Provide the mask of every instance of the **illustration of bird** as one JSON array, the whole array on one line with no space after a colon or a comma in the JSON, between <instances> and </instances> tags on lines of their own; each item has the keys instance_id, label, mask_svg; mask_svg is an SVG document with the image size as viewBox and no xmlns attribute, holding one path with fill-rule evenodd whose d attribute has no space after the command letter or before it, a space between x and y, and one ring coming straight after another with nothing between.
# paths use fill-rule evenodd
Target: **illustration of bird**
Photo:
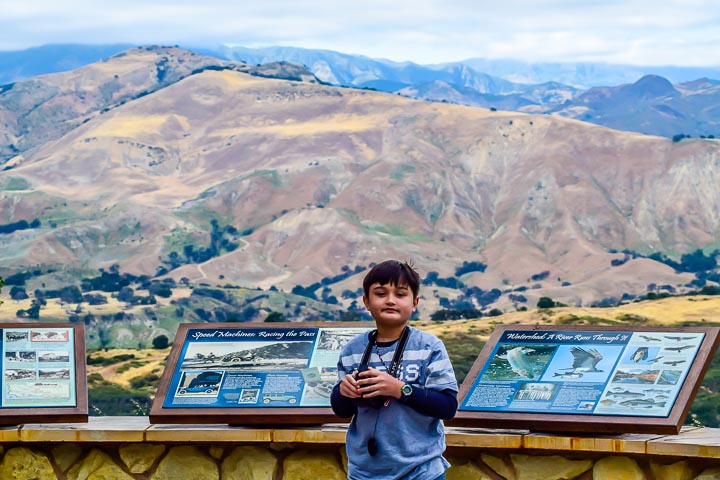
<instances>
[{"instance_id":1,"label":"illustration of bird","mask_svg":"<svg viewBox=\"0 0 720 480\"><path fill-rule=\"evenodd\" d=\"M565 372L559 373L557 372L553 373L553 377L556 377L574 379L580 378L584 375L583 374L579 372L569 371L570 372Z\"/></svg>"},{"instance_id":2,"label":"illustration of bird","mask_svg":"<svg viewBox=\"0 0 720 480\"><path fill-rule=\"evenodd\" d=\"M665 336L663 337L670 340L679 341L688 340L693 338L695 337L690 337L672 336Z\"/></svg>"},{"instance_id":3,"label":"illustration of bird","mask_svg":"<svg viewBox=\"0 0 720 480\"><path fill-rule=\"evenodd\" d=\"M564 370L571 370L575 372L579 371L582 372L603 372L603 370L599 370L595 367L603 358L602 354L595 349L586 349L579 347L571 347L571 353L573 356L573 361L572 368L568 368Z\"/></svg>"},{"instance_id":4,"label":"illustration of bird","mask_svg":"<svg viewBox=\"0 0 720 480\"><path fill-rule=\"evenodd\" d=\"M683 360L677 360L675 361L666 361L662 363L665 364L673 366L676 366L681 363L685 363L687 361Z\"/></svg>"},{"instance_id":5,"label":"illustration of bird","mask_svg":"<svg viewBox=\"0 0 720 480\"><path fill-rule=\"evenodd\" d=\"M631 360L635 363L645 360L648 358L648 354L649 350L647 347L640 347L630 356Z\"/></svg>"},{"instance_id":6,"label":"illustration of bird","mask_svg":"<svg viewBox=\"0 0 720 480\"><path fill-rule=\"evenodd\" d=\"M647 361L652 363L656 363L657 362L661 359L665 357L664 356L660 356L652 359L648 359Z\"/></svg>"},{"instance_id":7,"label":"illustration of bird","mask_svg":"<svg viewBox=\"0 0 720 480\"><path fill-rule=\"evenodd\" d=\"M665 350L671 351L675 351L679 352L685 349L694 347L694 345L683 345L685 346L673 347L665 347Z\"/></svg>"},{"instance_id":8,"label":"illustration of bird","mask_svg":"<svg viewBox=\"0 0 720 480\"><path fill-rule=\"evenodd\" d=\"M647 341L659 341L662 340L658 338L641 335L639 335L639 337Z\"/></svg>"},{"instance_id":9,"label":"illustration of bird","mask_svg":"<svg viewBox=\"0 0 720 480\"><path fill-rule=\"evenodd\" d=\"M534 349L523 347L515 347L503 355L498 355L499 358L507 360L511 367L511 370L520 376L529 379L534 379L535 375L531 361L528 358L528 354L536 351Z\"/></svg>"}]
</instances>

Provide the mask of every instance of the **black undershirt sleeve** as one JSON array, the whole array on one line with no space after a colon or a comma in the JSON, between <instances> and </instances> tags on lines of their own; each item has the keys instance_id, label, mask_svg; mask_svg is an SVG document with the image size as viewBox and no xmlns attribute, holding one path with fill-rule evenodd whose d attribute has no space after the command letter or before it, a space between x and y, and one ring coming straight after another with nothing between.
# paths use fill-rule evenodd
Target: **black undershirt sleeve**
<instances>
[{"instance_id":1,"label":"black undershirt sleeve","mask_svg":"<svg viewBox=\"0 0 720 480\"><path fill-rule=\"evenodd\" d=\"M352 399L344 396L339 392L339 382L333 388L330 399L333 412L340 418L347 418L351 417L357 413L357 405Z\"/></svg>"},{"instance_id":2,"label":"black undershirt sleeve","mask_svg":"<svg viewBox=\"0 0 720 480\"><path fill-rule=\"evenodd\" d=\"M457 396L457 392L449 389L438 391L417 386L413 386L413 391L411 395L407 397L401 397L399 401L413 408L421 414L445 420L449 420L454 418L458 405ZM333 389L330 397L332 410L339 418L347 418L351 417L357 413L357 404L354 400L339 394L339 382Z\"/></svg>"},{"instance_id":3,"label":"black undershirt sleeve","mask_svg":"<svg viewBox=\"0 0 720 480\"><path fill-rule=\"evenodd\" d=\"M447 389L441 391L429 389L417 386L412 386L413 390L412 394L406 397L401 397L400 401L413 408L421 414L445 420L449 420L454 418L458 405L457 396L457 392Z\"/></svg>"}]
</instances>

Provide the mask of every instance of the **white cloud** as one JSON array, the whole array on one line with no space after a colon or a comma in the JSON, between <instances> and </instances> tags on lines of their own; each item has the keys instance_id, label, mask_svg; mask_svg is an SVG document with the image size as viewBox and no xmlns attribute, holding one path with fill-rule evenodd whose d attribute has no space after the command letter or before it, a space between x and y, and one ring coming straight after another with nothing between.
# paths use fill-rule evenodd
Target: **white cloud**
<instances>
[{"instance_id":1,"label":"white cloud","mask_svg":"<svg viewBox=\"0 0 720 480\"><path fill-rule=\"evenodd\" d=\"M410 60L422 63L448 62L473 57L512 58L534 61L568 61L585 60L660 65L720 65L720 2L705 0L506 0L501 2L482 0L367 0L360 2L321 0L268 0L262 1L198 0L132 0L99 2L87 0L33 0L2 5L0 49L16 49L50 43L114 43L204 45L230 44L251 46L280 45L328 49L401 61Z\"/></svg>"}]
</instances>

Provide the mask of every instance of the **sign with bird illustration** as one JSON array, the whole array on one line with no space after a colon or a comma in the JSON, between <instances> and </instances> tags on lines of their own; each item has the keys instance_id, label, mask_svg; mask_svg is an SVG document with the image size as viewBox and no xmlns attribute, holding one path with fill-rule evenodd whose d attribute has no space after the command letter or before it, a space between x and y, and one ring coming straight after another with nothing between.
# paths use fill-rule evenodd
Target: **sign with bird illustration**
<instances>
[{"instance_id":1,"label":"sign with bird illustration","mask_svg":"<svg viewBox=\"0 0 720 480\"><path fill-rule=\"evenodd\" d=\"M457 416L449 425L537 429L552 431L582 431L624 433L665 433L678 432L709 363L716 346L720 329L713 327L639 327L563 326L553 329L546 326L503 326L497 327L461 386Z\"/></svg>"}]
</instances>

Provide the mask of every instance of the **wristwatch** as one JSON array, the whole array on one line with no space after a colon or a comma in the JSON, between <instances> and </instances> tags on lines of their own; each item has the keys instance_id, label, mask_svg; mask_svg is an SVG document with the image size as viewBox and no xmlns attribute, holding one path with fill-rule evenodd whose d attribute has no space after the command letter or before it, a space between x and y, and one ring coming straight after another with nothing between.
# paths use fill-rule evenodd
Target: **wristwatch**
<instances>
[{"instance_id":1,"label":"wristwatch","mask_svg":"<svg viewBox=\"0 0 720 480\"><path fill-rule=\"evenodd\" d=\"M405 383L401 388L401 399L406 399L410 396L411 396L413 392L413 388L409 384Z\"/></svg>"}]
</instances>

